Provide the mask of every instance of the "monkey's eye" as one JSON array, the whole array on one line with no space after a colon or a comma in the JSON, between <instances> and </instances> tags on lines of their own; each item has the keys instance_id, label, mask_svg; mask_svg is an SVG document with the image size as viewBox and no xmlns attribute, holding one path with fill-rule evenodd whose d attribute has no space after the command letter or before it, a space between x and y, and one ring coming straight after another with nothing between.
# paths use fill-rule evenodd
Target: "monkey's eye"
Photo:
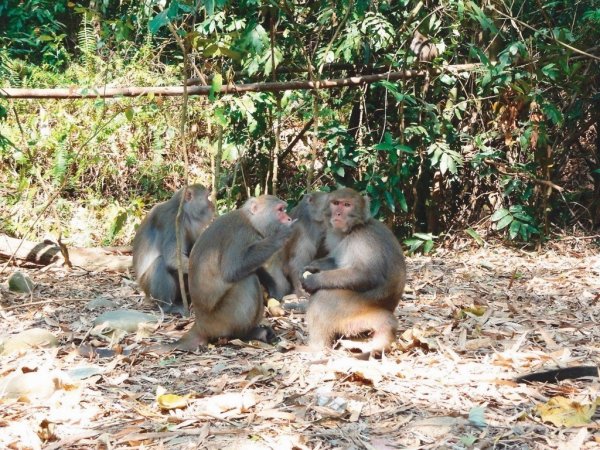
<instances>
[{"instance_id":1,"label":"monkey's eye","mask_svg":"<svg viewBox=\"0 0 600 450\"><path fill-rule=\"evenodd\" d=\"M347 208L348 208L352 205L348 202L345 202L344 206Z\"/></svg>"},{"instance_id":2,"label":"monkey's eye","mask_svg":"<svg viewBox=\"0 0 600 450\"><path fill-rule=\"evenodd\" d=\"M340 202L337 200L333 200L332 203L334 206L338 206Z\"/></svg>"}]
</instances>

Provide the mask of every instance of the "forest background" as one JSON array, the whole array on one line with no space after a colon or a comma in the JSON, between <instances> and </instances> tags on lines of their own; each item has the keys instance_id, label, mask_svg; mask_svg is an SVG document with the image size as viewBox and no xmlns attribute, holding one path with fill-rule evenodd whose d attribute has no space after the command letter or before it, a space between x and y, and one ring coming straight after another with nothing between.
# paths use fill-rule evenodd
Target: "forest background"
<instances>
[{"instance_id":1,"label":"forest background","mask_svg":"<svg viewBox=\"0 0 600 450\"><path fill-rule=\"evenodd\" d=\"M1 232L18 237L59 237L76 246L128 244L146 210L187 182L199 182L212 187L221 213L237 206L250 195L273 193L294 204L305 191L349 186L370 195L372 212L395 229L408 251L430 252L437 243L465 231L476 244L491 235L538 245L549 239L594 231L600 223L600 94L600 1L584 1L369 1L359 0L300 2L282 1L129 1L5 0L0 3L0 194ZM416 30L428 38L426 49L434 49L434 60L421 62L410 45ZM151 87L138 96L126 89L107 95L111 88ZM172 97L170 86L186 86ZM40 94L37 88L64 89ZM68 100L53 99L66 90Z\"/></svg>"}]
</instances>

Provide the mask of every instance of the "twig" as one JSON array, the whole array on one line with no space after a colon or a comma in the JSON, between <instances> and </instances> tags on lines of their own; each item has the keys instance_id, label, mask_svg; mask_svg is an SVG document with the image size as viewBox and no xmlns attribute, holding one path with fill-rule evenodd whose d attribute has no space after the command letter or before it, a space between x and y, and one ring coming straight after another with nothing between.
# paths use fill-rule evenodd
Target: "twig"
<instances>
[{"instance_id":1,"label":"twig","mask_svg":"<svg viewBox=\"0 0 600 450\"><path fill-rule=\"evenodd\" d=\"M8 311L25 307L46 304L57 303L80 302L90 299L86 299L76 298L77 299L69 298L61 298L59 299L55 299L39 301L29 302L7 307L0 308L1 310Z\"/></svg>"},{"instance_id":2,"label":"twig","mask_svg":"<svg viewBox=\"0 0 600 450\"><path fill-rule=\"evenodd\" d=\"M568 44L560 40L555 37L550 33L549 38L554 41L558 44L574 52L596 60L600 61L600 57L579 49ZM538 29L518 19L500 11L492 5L489 5L490 9L495 11L502 16L523 26L537 33L541 34L541 30Z\"/></svg>"},{"instance_id":3,"label":"twig","mask_svg":"<svg viewBox=\"0 0 600 450\"><path fill-rule=\"evenodd\" d=\"M168 27L174 37L182 52L183 60L183 99L180 124L180 131L184 164L184 189L178 207L175 226L176 230L176 241L178 278L183 307L183 311L188 314L189 307L185 285L183 262L183 247L181 232L180 232L182 224L183 208L187 193L187 187L189 183L189 165L187 148L186 129L188 114L188 87L185 81L188 75L188 54L184 43L171 22L168 22Z\"/></svg>"}]
</instances>

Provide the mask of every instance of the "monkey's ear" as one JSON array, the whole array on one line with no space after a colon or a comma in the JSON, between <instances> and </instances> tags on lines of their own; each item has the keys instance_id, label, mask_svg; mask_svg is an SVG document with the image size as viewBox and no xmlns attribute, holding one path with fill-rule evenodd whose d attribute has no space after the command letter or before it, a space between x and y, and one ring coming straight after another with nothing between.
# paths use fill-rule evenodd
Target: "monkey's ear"
<instances>
[{"instance_id":1,"label":"monkey's ear","mask_svg":"<svg viewBox=\"0 0 600 450\"><path fill-rule=\"evenodd\" d=\"M250 197L246 202L245 206L246 206L250 214L255 215L258 211L259 207L259 203L256 197Z\"/></svg>"},{"instance_id":2,"label":"monkey's ear","mask_svg":"<svg viewBox=\"0 0 600 450\"><path fill-rule=\"evenodd\" d=\"M193 197L192 189L190 187L186 187L184 193L184 200L187 202L191 201Z\"/></svg>"},{"instance_id":3,"label":"monkey's ear","mask_svg":"<svg viewBox=\"0 0 600 450\"><path fill-rule=\"evenodd\" d=\"M365 221L369 220L372 216L371 211L370 198L366 195L363 196L364 204L364 219Z\"/></svg>"}]
</instances>

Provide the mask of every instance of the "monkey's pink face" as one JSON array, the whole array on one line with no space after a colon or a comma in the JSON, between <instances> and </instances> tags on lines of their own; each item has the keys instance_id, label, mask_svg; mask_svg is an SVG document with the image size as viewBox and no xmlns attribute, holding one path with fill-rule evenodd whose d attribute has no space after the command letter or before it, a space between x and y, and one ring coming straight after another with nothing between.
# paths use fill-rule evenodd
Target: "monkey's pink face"
<instances>
[{"instance_id":1,"label":"monkey's pink face","mask_svg":"<svg viewBox=\"0 0 600 450\"><path fill-rule=\"evenodd\" d=\"M331 218L330 222L333 228L339 229L345 231L348 227L349 223L349 219L354 209L354 204L352 201L345 199L333 199L330 204Z\"/></svg>"},{"instance_id":2,"label":"monkey's pink face","mask_svg":"<svg viewBox=\"0 0 600 450\"><path fill-rule=\"evenodd\" d=\"M276 210L276 215L277 219L281 224L290 225L292 224L292 220L290 216L286 213L286 205L285 203L281 203L277 205Z\"/></svg>"}]
</instances>

